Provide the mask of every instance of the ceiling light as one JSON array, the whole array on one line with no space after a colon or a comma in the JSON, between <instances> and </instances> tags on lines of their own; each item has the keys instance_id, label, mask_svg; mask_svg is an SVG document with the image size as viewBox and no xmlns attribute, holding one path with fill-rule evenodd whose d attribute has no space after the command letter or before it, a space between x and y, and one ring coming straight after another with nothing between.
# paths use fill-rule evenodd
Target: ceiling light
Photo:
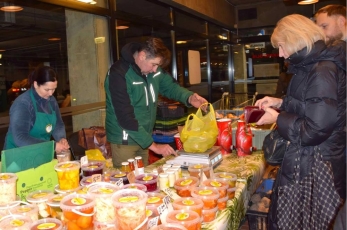
<instances>
[{"instance_id":1,"label":"ceiling light","mask_svg":"<svg viewBox=\"0 0 347 230\"><path fill-rule=\"evenodd\" d=\"M188 42L186 41L176 41L176 44L186 44Z\"/></svg>"},{"instance_id":2,"label":"ceiling light","mask_svg":"<svg viewBox=\"0 0 347 230\"><path fill-rule=\"evenodd\" d=\"M306 5L313 4L319 2L319 0L302 0L297 2L299 3L297 4L302 5Z\"/></svg>"},{"instance_id":3,"label":"ceiling light","mask_svg":"<svg viewBox=\"0 0 347 230\"><path fill-rule=\"evenodd\" d=\"M219 38L225 40L228 38L224 35L218 35Z\"/></svg>"},{"instance_id":4,"label":"ceiling light","mask_svg":"<svg viewBox=\"0 0 347 230\"><path fill-rule=\"evenodd\" d=\"M94 39L95 43L98 44L106 42L105 41L105 37L97 37L95 38Z\"/></svg>"},{"instance_id":5,"label":"ceiling light","mask_svg":"<svg viewBox=\"0 0 347 230\"><path fill-rule=\"evenodd\" d=\"M15 12L22 11L23 9L22 7L13 5L7 5L9 6L4 6L0 8L0 10L7 12Z\"/></svg>"},{"instance_id":6,"label":"ceiling light","mask_svg":"<svg viewBox=\"0 0 347 230\"><path fill-rule=\"evenodd\" d=\"M1 52L7 51L4 49L0 49L0 53Z\"/></svg>"},{"instance_id":7,"label":"ceiling light","mask_svg":"<svg viewBox=\"0 0 347 230\"><path fill-rule=\"evenodd\" d=\"M2 58L2 54L0 54L0 60Z\"/></svg>"},{"instance_id":8,"label":"ceiling light","mask_svg":"<svg viewBox=\"0 0 347 230\"><path fill-rule=\"evenodd\" d=\"M86 3L90 3L94 1L92 0L78 0L78 1Z\"/></svg>"},{"instance_id":9,"label":"ceiling light","mask_svg":"<svg viewBox=\"0 0 347 230\"><path fill-rule=\"evenodd\" d=\"M62 39L57 37L51 37L53 38L48 38L49 41L59 41Z\"/></svg>"},{"instance_id":10,"label":"ceiling light","mask_svg":"<svg viewBox=\"0 0 347 230\"><path fill-rule=\"evenodd\" d=\"M130 27L128 26L116 26L116 29L120 30L127 29Z\"/></svg>"}]
</instances>

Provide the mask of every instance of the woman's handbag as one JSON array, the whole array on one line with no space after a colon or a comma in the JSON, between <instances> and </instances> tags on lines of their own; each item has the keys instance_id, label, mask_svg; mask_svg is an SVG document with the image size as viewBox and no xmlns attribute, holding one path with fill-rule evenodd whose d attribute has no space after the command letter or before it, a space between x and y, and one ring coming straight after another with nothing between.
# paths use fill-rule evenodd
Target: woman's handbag
<instances>
[{"instance_id":1,"label":"woman's handbag","mask_svg":"<svg viewBox=\"0 0 347 230\"><path fill-rule=\"evenodd\" d=\"M322 156L318 147L314 147L313 166L309 174L299 181L300 175L300 152L298 151L295 161L294 172L293 178L295 182L283 186L279 186L278 192L277 209L278 228L283 230L302 229L331 229L333 221L341 204L341 200L334 186L333 175L330 162L324 162Z\"/></svg>"},{"instance_id":2,"label":"woman's handbag","mask_svg":"<svg viewBox=\"0 0 347 230\"><path fill-rule=\"evenodd\" d=\"M281 164L283 160L284 155L290 143L290 142L282 137L278 132L277 128L272 127L272 129L270 133L266 136L265 137L263 143L263 149L264 157L266 161L269 165L276 166Z\"/></svg>"}]
</instances>

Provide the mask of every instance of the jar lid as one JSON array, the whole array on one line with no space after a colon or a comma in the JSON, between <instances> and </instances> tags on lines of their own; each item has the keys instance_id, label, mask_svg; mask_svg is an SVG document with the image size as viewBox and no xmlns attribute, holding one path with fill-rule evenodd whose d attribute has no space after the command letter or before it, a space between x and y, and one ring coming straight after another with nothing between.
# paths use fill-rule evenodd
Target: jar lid
<instances>
[{"instance_id":1,"label":"jar lid","mask_svg":"<svg viewBox=\"0 0 347 230\"><path fill-rule=\"evenodd\" d=\"M60 204L61 209L64 211L79 210L83 210L94 207L95 205L95 203L93 197L87 194L80 194L74 193L68 195L63 198Z\"/></svg>"},{"instance_id":2,"label":"jar lid","mask_svg":"<svg viewBox=\"0 0 347 230\"><path fill-rule=\"evenodd\" d=\"M100 161L95 161L91 162L87 162L89 163L82 166L81 167L82 170L85 171L95 171L103 169L105 165L105 163Z\"/></svg>"},{"instance_id":3,"label":"jar lid","mask_svg":"<svg viewBox=\"0 0 347 230\"><path fill-rule=\"evenodd\" d=\"M0 183L11 183L16 181L17 179L18 178L16 174L12 173L0 173Z\"/></svg>"},{"instance_id":4,"label":"jar lid","mask_svg":"<svg viewBox=\"0 0 347 230\"><path fill-rule=\"evenodd\" d=\"M115 192L119 190L119 187L115 185L111 184L98 184L100 185L95 185L90 187L88 190L87 194L92 196L95 197L107 197L112 196Z\"/></svg>"},{"instance_id":5,"label":"jar lid","mask_svg":"<svg viewBox=\"0 0 347 230\"><path fill-rule=\"evenodd\" d=\"M135 159L138 160L143 158L140 156L136 156Z\"/></svg>"},{"instance_id":6,"label":"jar lid","mask_svg":"<svg viewBox=\"0 0 347 230\"><path fill-rule=\"evenodd\" d=\"M30 204L26 205L21 205L11 208L10 211L12 214L23 215L25 215L25 213L36 212L38 212L38 206L33 204Z\"/></svg>"},{"instance_id":7,"label":"jar lid","mask_svg":"<svg viewBox=\"0 0 347 230\"><path fill-rule=\"evenodd\" d=\"M59 163L54 167L56 171L67 171L76 170L80 168L80 163L75 161L67 161L69 162L65 162Z\"/></svg>"},{"instance_id":8,"label":"jar lid","mask_svg":"<svg viewBox=\"0 0 347 230\"><path fill-rule=\"evenodd\" d=\"M130 162L134 162L134 159L131 158L126 161Z\"/></svg>"},{"instance_id":9,"label":"jar lid","mask_svg":"<svg viewBox=\"0 0 347 230\"><path fill-rule=\"evenodd\" d=\"M54 193L52 191L48 190L39 190L28 194L26 198L27 201L31 203L38 203L45 202L50 199L51 195L52 197Z\"/></svg>"},{"instance_id":10,"label":"jar lid","mask_svg":"<svg viewBox=\"0 0 347 230\"><path fill-rule=\"evenodd\" d=\"M53 218L46 218L42 219L35 221L32 225L31 229L37 229L54 230L59 230L63 229L63 224L59 219Z\"/></svg>"},{"instance_id":11,"label":"jar lid","mask_svg":"<svg viewBox=\"0 0 347 230\"><path fill-rule=\"evenodd\" d=\"M125 165L129 165L129 162L123 162L120 164Z\"/></svg>"},{"instance_id":12,"label":"jar lid","mask_svg":"<svg viewBox=\"0 0 347 230\"><path fill-rule=\"evenodd\" d=\"M161 173L160 172L159 177L168 177L168 174L166 173Z\"/></svg>"},{"instance_id":13,"label":"jar lid","mask_svg":"<svg viewBox=\"0 0 347 230\"><path fill-rule=\"evenodd\" d=\"M28 229L32 223L32 221L30 217L29 216L19 215L11 215L3 217L0 223L0 229Z\"/></svg>"},{"instance_id":14,"label":"jar lid","mask_svg":"<svg viewBox=\"0 0 347 230\"><path fill-rule=\"evenodd\" d=\"M48 205L54 207L59 207L60 205L60 203L62 200L66 195L67 194L57 194L53 196L47 201L47 203Z\"/></svg>"}]
</instances>

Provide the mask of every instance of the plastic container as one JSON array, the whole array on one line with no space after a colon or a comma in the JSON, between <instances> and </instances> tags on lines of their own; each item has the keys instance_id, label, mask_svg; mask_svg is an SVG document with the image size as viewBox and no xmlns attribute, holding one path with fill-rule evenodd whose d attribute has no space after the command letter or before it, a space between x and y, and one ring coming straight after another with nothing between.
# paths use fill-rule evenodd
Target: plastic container
<instances>
[{"instance_id":1,"label":"plastic container","mask_svg":"<svg viewBox=\"0 0 347 230\"><path fill-rule=\"evenodd\" d=\"M184 177L177 180L176 181L174 185L175 190L176 190L178 195L182 197L191 197L191 192L192 188L197 187L199 183L199 179L195 177Z\"/></svg>"},{"instance_id":2,"label":"plastic container","mask_svg":"<svg viewBox=\"0 0 347 230\"><path fill-rule=\"evenodd\" d=\"M19 206L20 203L18 201L14 201L14 202L9 203L5 205L0 205L0 220L2 217L12 214L8 211L15 207L18 206Z\"/></svg>"},{"instance_id":3,"label":"plastic container","mask_svg":"<svg viewBox=\"0 0 347 230\"><path fill-rule=\"evenodd\" d=\"M0 229L3 230L9 229L14 230L30 230L30 228L33 222L29 217L21 215L10 215L3 217L3 218L0 222Z\"/></svg>"},{"instance_id":4,"label":"plastic container","mask_svg":"<svg viewBox=\"0 0 347 230\"><path fill-rule=\"evenodd\" d=\"M137 176L136 175L135 182L137 183L145 185L147 187L147 191L150 192L156 191L158 189L157 186L157 176L154 174L144 173L146 174L141 174Z\"/></svg>"},{"instance_id":5,"label":"plastic container","mask_svg":"<svg viewBox=\"0 0 347 230\"><path fill-rule=\"evenodd\" d=\"M60 152L62 153L56 154L56 157L58 161L58 163L66 162L71 161L71 151L69 150L65 151Z\"/></svg>"},{"instance_id":6,"label":"plastic container","mask_svg":"<svg viewBox=\"0 0 347 230\"><path fill-rule=\"evenodd\" d=\"M125 172L117 171L118 172L111 173L110 178L111 181L119 181L117 180L122 179L123 181L123 183L124 185L129 184L129 181Z\"/></svg>"},{"instance_id":7,"label":"plastic container","mask_svg":"<svg viewBox=\"0 0 347 230\"><path fill-rule=\"evenodd\" d=\"M146 212L146 208L147 194L143 191L136 189L123 189L114 193L112 197L113 204L116 211L115 213L117 225L117 230L134 230L140 225L147 219Z\"/></svg>"},{"instance_id":8,"label":"plastic container","mask_svg":"<svg viewBox=\"0 0 347 230\"><path fill-rule=\"evenodd\" d=\"M81 168L83 176L86 177L91 176L97 174L103 174L103 170L105 166L105 163L100 161L92 161L94 162L90 162L87 164L82 166Z\"/></svg>"},{"instance_id":9,"label":"plastic container","mask_svg":"<svg viewBox=\"0 0 347 230\"><path fill-rule=\"evenodd\" d=\"M212 187L216 188L219 192L220 196L220 198L228 196L227 195L227 190L229 187L229 183L226 181L219 179L208 179L202 182L203 185L208 187Z\"/></svg>"},{"instance_id":10,"label":"plastic container","mask_svg":"<svg viewBox=\"0 0 347 230\"><path fill-rule=\"evenodd\" d=\"M180 198L176 200L172 203L174 211L175 210L188 210L195 211L200 217L202 216L203 202L201 199L197 198L187 197L183 197L185 198Z\"/></svg>"},{"instance_id":11,"label":"plastic container","mask_svg":"<svg viewBox=\"0 0 347 230\"><path fill-rule=\"evenodd\" d=\"M115 222L115 217L114 215L115 211L114 207L112 203L112 196L115 192L119 190L118 186L106 183L102 183L94 185L93 185L89 188L88 193L90 196L94 198L95 204L95 208L94 221L100 222L113 223Z\"/></svg>"},{"instance_id":12,"label":"plastic container","mask_svg":"<svg viewBox=\"0 0 347 230\"><path fill-rule=\"evenodd\" d=\"M103 222L99 222L94 220L94 223L93 221L94 226L93 230L117 230L116 222L111 223Z\"/></svg>"},{"instance_id":13,"label":"plastic container","mask_svg":"<svg viewBox=\"0 0 347 230\"><path fill-rule=\"evenodd\" d=\"M220 198L217 200L217 204L218 210L224 210L227 206L227 202L229 198L230 197L226 196L222 198Z\"/></svg>"},{"instance_id":14,"label":"plastic container","mask_svg":"<svg viewBox=\"0 0 347 230\"><path fill-rule=\"evenodd\" d=\"M194 165L190 165L189 164L188 169L190 176L194 176L195 177L200 178L200 174L198 174L202 171L203 171L207 179L208 178L209 180L210 176L210 166L207 164L192 164Z\"/></svg>"},{"instance_id":15,"label":"plastic container","mask_svg":"<svg viewBox=\"0 0 347 230\"><path fill-rule=\"evenodd\" d=\"M236 187L232 187L234 188L228 188L227 192L228 196L229 199L233 199L235 196Z\"/></svg>"},{"instance_id":16,"label":"plastic container","mask_svg":"<svg viewBox=\"0 0 347 230\"><path fill-rule=\"evenodd\" d=\"M50 213L46 211L48 210L47 202L54 194L52 191L48 190L39 190L28 194L26 198L26 199L29 203L37 205L39 213L39 217L44 218L46 218L50 216Z\"/></svg>"},{"instance_id":17,"label":"plastic container","mask_svg":"<svg viewBox=\"0 0 347 230\"><path fill-rule=\"evenodd\" d=\"M196 212L188 210L175 210L167 214L166 222L169 223L179 224L183 226L188 230L200 230L201 226L201 219L199 215Z\"/></svg>"},{"instance_id":18,"label":"plastic container","mask_svg":"<svg viewBox=\"0 0 347 230\"><path fill-rule=\"evenodd\" d=\"M89 177L83 177L80 181L80 185L83 186L87 186L91 184L92 184L92 176L87 176Z\"/></svg>"},{"instance_id":19,"label":"plastic container","mask_svg":"<svg viewBox=\"0 0 347 230\"><path fill-rule=\"evenodd\" d=\"M79 194L73 193L75 194L70 194L64 197L60 204L60 206L63 211L63 221L67 229L82 229L80 230L88 229L93 227L93 219L95 202L91 196L84 194Z\"/></svg>"},{"instance_id":20,"label":"plastic container","mask_svg":"<svg viewBox=\"0 0 347 230\"><path fill-rule=\"evenodd\" d=\"M237 175L232 173L222 172L218 172L220 173L214 173L214 174L213 178L220 179L221 179L228 182L229 186L229 188L235 187L236 185Z\"/></svg>"},{"instance_id":21,"label":"plastic container","mask_svg":"<svg viewBox=\"0 0 347 230\"><path fill-rule=\"evenodd\" d=\"M81 186L78 187L73 189L67 190L61 190L59 184L57 184L54 189L56 193L63 194L70 194L75 192L79 190Z\"/></svg>"},{"instance_id":22,"label":"plastic container","mask_svg":"<svg viewBox=\"0 0 347 230\"><path fill-rule=\"evenodd\" d=\"M204 204L203 209L212 209L216 207L217 207L217 202L219 198L219 194L218 190L212 187L197 187L192 189L192 197L201 198Z\"/></svg>"},{"instance_id":23,"label":"plastic container","mask_svg":"<svg viewBox=\"0 0 347 230\"><path fill-rule=\"evenodd\" d=\"M154 192L149 192L148 194L147 192L148 198L146 204L147 207L154 207L156 208L163 203L163 201L164 197L166 196L160 193Z\"/></svg>"},{"instance_id":24,"label":"plastic container","mask_svg":"<svg viewBox=\"0 0 347 230\"><path fill-rule=\"evenodd\" d=\"M39 216L39 213L38 208L36 205L32 204L29 204L25 205L18 205L14 207L12 207L9 211L11 214L16 215L21 215L29 217L33 222L38 220Z\"/></svg>"},{"instance_id":25,"label":"plastic container","mask_svg":"<svg viewBox=\"0 0 347 230\"><path fill-rule=\"evenodd\" d=\"M149 221L154 218L158 216L159 216L159 211L158 213L157 207L153 206L146 206L146 215L148 219L148 221ZM158 225L162 223L161 222L160 218L158 218L158 223L157 223Z\"/></svg>"},{"instance_id":26,"label":"plastic container","mask_svg":"<svg viewBox=\"0 0 347 230\"><path fill-rule=\"evenodd\" d=\"M125 185L121 188L124 189L135 189L140 190L146 192L147 192L147 187L145 185L137 183L132 183L130 184Z\"/></svg>"},{"instance_id":27,"label":"plastic container","mask_svg":"<svg viewBox=\"0 0 347 230\"><path fill-rule=\"evenodd\" d=\"M41 219L34 222L31 227L30 230L43 230L41 229L50 230L62 230L63 228L63 224L60 220L53 218L44 218L46 219Z\"/></svg>"},{"instance_id":28,"label":"plastic container","mask_svg":"<svg viewBox=\"0 0 347 230\"><path fill-rule=\"evenodd\" d=\"M75 193L80 194L87 194L89 189L89 187L85 186L80 186L75 192Z\"/></svg>"},{"instance_id":29,"label":"plastic container","mask_svg":"<svg viewBox=\"0 0 347 230\"><path fill-rule=\"evenodd\" d=\"M163 224L155 226L153 226L153 227L149 229L151 230L187 230L187 228L186 228L180 224L166 223L168 224Z\"/></svg>"},{"instance_id":30,"label":"plastic container","mask_svg":"<svg viewBox=\"0 0 347 230\"><path fill-rule=\"evenodd\" d=\"M79 178L80 163L79 163L75 161L71 161L67 162L59 163L55 166L55 170L57 171L59 187L60 190L71 190L79 187L80 186L79 182L80 176Z\"/></svg>"},{"instance_id":31,"label":"plastic container","mask_svg":"<svg viewBox=\"0 0 347 230\"><path fill-rule=\"evenodd\" d=\"M18 177L13 173L0 173L0 205L5 205L10 203L16 200L16 182Z\"/></svg>"},{"instance_id":32,"label":"plastic container","mask_svg":"<svg viewBox=\"0 0 347 230\"><path fill-rule=\"evenodd\" d=\"M214 207L216 208L203 210L202 211L203 222L207 223L212 221L215 220L217 214L218 208L219 207Z\"/></svg>"},{"instance_id":33,"label":"plastic container","mask_svg":"<svg viewBox=\"0 0 347 230\"><path fill-rule=\"evenodd\" d=\"M61 208L60 207L60 203L62 200L67 194L57 194L53 196L47 201L47 204L49 208L50 216L57 219L62 220L62 215L63 213Z\"/></svg>"}]
</instances>

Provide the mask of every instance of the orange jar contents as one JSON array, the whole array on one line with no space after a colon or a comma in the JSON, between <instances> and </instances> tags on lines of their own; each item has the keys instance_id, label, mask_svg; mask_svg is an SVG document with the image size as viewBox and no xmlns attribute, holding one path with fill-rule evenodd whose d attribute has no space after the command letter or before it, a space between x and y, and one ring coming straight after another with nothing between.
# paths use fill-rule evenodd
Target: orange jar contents
<instances>
[{"instance_id":1,"label":"orange jar contents","mask_svg":"<svg viewBox=\"0 0 347 230\"><path fill-rule=\"evenodd\" d=\"M28 194L26 198L26 199L29 203L34 204L38 207L39 216L42 218L46 218L50 216L49 209L48 205L47 204L48 200L55 194L52 191L48 190L39 190Z\"/></svg>"},{"instance_id":2,"label":"orange jar contents","mask_svg":"<svg viewBox=\"0 0 347 230\"><path fill-rule=\"evenodd\" d=\"M220 173L214 173L214 174L213 178L217 179L221 179L228 182L229 186L229 188L232 188L236 186L237 175L232 173L222 172L218 172Z\"/></svg>"},{"instance_id":3,"label":"orange jar contents","mask_svg":"<svg viewBox=\"0 0 347 230\"><path fill-rule=\"evenodd\" d=\"M146 215L148 219L148 221L149 221L154 218L159 216L159 211L158 213L157 207L151 206L146 206ZM162 223L161 222L160 218L158 218L158 223L157 223L158 225Z\"/></svg>"},{"instance_id":4,"label":"orange jar contents","mask_svg":"<svg viewBox=\"0 0 347 230\"><path fill-rule=\"evenodd\" d=\"M167 223L171 223L183 225L187 230L200 230L201 228L201 218L196 212L188 210L174 210L168 214L166 219Z\"/></svg>"},{"instance_id":5,"label":"orange jar contents","mask_svg":"<svg viewBox=\"0 0 347 230\"><path fill-rule=\"evenodd\" d=\"M112 203L112 196L115 192L119 190L118 186L107 183L99 183L101 184L96 184L91 186L88 191L88 194L94 198L95 204L95 208L94 221L108 223L114 223L115 221L115 211L114 207Z\"/></svg>"},{"instance_id":6,"label":"orange jar contents","mask_svg":"<svg viewBox=\"0 0 347 230\"><path fill-rule=\"evenodd\" d=\"M113 204L116 211L115 213L117 226L117 230L132 230L137 229L141 224L143 227L139 229L147 229L147 225L142 223L147 220L146 213L146 202L148 197L145 192L137 189L123 189L114 193L112 197Z\"/></svg>"},{"instance_id":7,"label":"orange jar contents","mask_svg":"<svg viewBox=\"0 0 347 230\"><path fill-rule=\"evenodd\" d=\"M227 195L227 190L229 186L228 182L220 179L208 179L202 182L204 183L201 183L205 186L212 187L216 188L219 192L220 196L220 198L228 196Z\"/></svg>"},{"instance_id":8,"label":"orange jar contents","mask_svg":"<svg viewBox=\"0 0 347 230\"><path fill-rule=\"evenodd\" d=\"M7 216L2 218L0 222L0 229L2 230L9 229L18 230L29 230L33 222L29 217L21 215L9 215Z\"/></svg>"},{"instance_id":9,"label":"orange jar contents","mask_svg":"<svg viewBox=\"0 0 347 230\"><path fill-rule=\"evenodd\" d=\"M17 175L13 173L0 173L0 205L5 205L10 203L16 200L16 187Z\"/></svg>"},{"instance_id":10,"label":"orange jar contents","mask_svg":"<svg viewBox=\"0 0 347 230\"><path fill-rule=\"evenodd\" d=\"M60 207L60 203L62 200L67 194L57 194L53 196L47 201L47 204L49 208L49 212L51 217L56 218L60 220L62 220L62 209Z\"/></svg>"},{"instance_id":11,"label":"orange jar contents","mask_svg":"<svg viewBox=\"0 0 347 230\"><path fill-rule=\"evenodd\" d=\"M44 218L46 219L41 219L34 222L30 229L31 230L43 230L41 229L50 230L61 230L63 229L63 225L61 221L57 219L53 218Z\"/></svg>"},{"instance_id":12,"label":"orange jar contents","mask_svg":"<svg viewBox=\"0 0 347 230\"><path fill-rule=\"evenodd\" d=\"M151 193L147 193L148 197L146 205L148 208L149 206L157 208L159 206L163 203L163 201L164 197L166 196L161 193L153 192L149 192Z\"/></svg>"},{"instance_id":13,"label":"orange jar contents","mask_svg":"<svg viewBox=\"0 0 347 230\"><path fill-rule=\"evenodd\" d=\"M75 161L72 161L68 162L58 163L55 167L56 172L57 171L59 187L60 190L71 190L79 187L79 179L80 179L79 175L80 163L79 163Z\"/></svg>"},{"instance_id":14,"label":"orange jar contents","mask_svg":"<svg viewBox=\"0 0 347 230\"><path fill-rule=\"evenodd\" d=\"M201 199L197 198L187 197L183 197L185 198L180 198L176 200L172 203L174 210L188 210L195 211L201 218L203 206L203 202Z\"/></svg>"},{"instance_id":15,"label":"orange jar contents","mask_svg":"<svg viewBox=\"0 0 347 230\"><path fill-rule=\"evenodd\" d=\"M232 187L234 188L229 188L227 191L229 199L233 199L235 196L236 187Z\"/></svg>"},{"instance_id":16,"label":"orange jar contents","mask_svg":"<svg viewBox=\"0 0 347 230\"><path fill-rule=\"evenodd\" d=\"M204 222L210 222L214 220L215 220L218 209L218 207L216 207L212 209L202 210L203 223Z\"/></svg>"},{"instance_id":17,"label":"orange jar contents","mask_svg":"<svg viewBox=\"0 0 347 230\"><path fill-rule=\"evenodd\" d=\"M33 222L38 220L39 217L38 208L35 204L28 204L26 205L18 205L14 207L13 207L8 211L13 215L19 215L28 216Z\"/></svg>"},{"instance_id":18,"label":"orange jar contents","mask_svg":"<svg viewBox=\"0 0 347 230\"><path fill-rule=\"evenodd\" d=\"M219 198L217 202L218 210L224 210L227 206L227 202L229 198L227 195L226 197L220 198Z\"/></svg>"},{"instance_id":19,"label":"orange jar contents","mask_svg":"<svg viewBox=\"0 0 347 230\"><path fill-rule=\"evenodd\" d=\"M182 197L191 197L191 192L192 188L197 187L199 182L199 179L195 177L184 177L175 181L174 186L175 190L176 190L178 195Z\"/></svg>"},{"instance_id":20,"label":"orange jar contents","mask_svg":"<svg viewBox=\"0 0 347 230\"><path fill-rule=\"evenodd\" d=\"M197 187L192 189L192 197L198 198L202 199L202 200L204 204L203 209L212 209L216 207L217 207L217 202L219 198L219 194L218 190L213 187Z\"/></svg>"},{"instance_id":21,"label":"orange jar contents","mask_svg":"<svg viewBox=\"0 0 347 230\"><path fill-rule=\"evenodd\" d=\"M193 164L188 166L188 169L190 176L194 176L195 177L200 178L200 172L203 172L208 180L210 177L210 166L207 164Z\"/></svg>"},{"instance_id":22,"label":"orange jar contents","mask_svg":"<svg viewBox=\"0 0 347 230\"><path fill-rule=\"evenodd\" d=\"M89 229L93 227L93 219L95 202L91 196L84 194L78 194L70 194L64 197L60 204L60 206L63 212L63 221L68 230L72 230L76 229L81 230Z\"/></svg>"}]
</instances>

